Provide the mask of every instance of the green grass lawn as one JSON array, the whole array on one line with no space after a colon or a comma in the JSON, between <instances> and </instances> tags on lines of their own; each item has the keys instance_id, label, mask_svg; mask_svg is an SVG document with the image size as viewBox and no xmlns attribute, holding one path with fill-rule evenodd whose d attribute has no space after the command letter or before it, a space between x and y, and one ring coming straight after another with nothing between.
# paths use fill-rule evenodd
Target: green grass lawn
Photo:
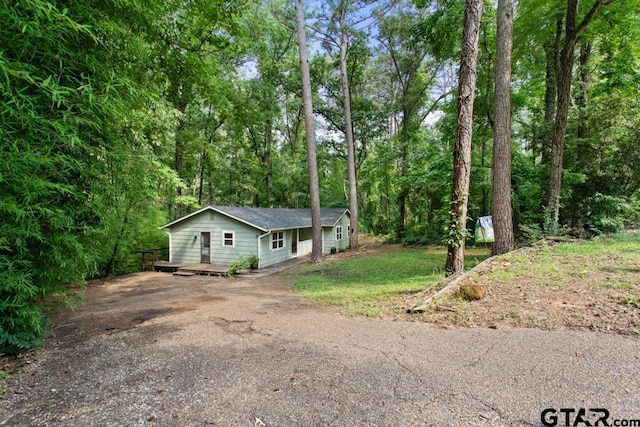
<instances>
[{"instance_id":1,"label":"green grass lawn","mask_svg":"<svg viewBox=\"0 0 640 427\"><path fill-rule=\"evenodd\" d=\"M497 270L485 276L487 280L497 281L509 279L516 280L523 280L537 277L546 281L549 285L565 288L573 285L577 282L589 283L595 286L630 289L634 287L637 275L640 271L640 233L627 232L611 236L605 236L577 242L558 244L551 246L545 243L539 244L536 251L525 256L518 253L505 254L501 259L510 262L513 267L509 270Z\"/></svg>"},{"instance_id":2,"label":"green grass lawn","mask_svg":"<svg viewBox=\"0 0 640 427\"><path fill-rule=\"evenodd\" d=\"M375 316L383 313L380 301L404 294L411 294L431 287L444 278L444 268L446 257L446 247L434 247L408 248L394 245L375 250L372 255L365 253L358 257L350 259L328 259L318 265L307 264L297 271L294 288L302 292L304 296L321 302L338 306L342 312L350 314L360 314ZM489 256L490 249L467 248L465 264L466 268L471 268Z\"/></svg>"},{"instance_id":3,"label":"green grass lawn","mask_svg":"<svg viewBox=\"0 0 640 427\"><path fill-rule=\"evenodd\" d=\"M467 281L491 291L483 299L476 301L466 301L454 293L432 305L420 315L423 321L443 325L503 328L540 328L552 330L565 329L575 329L618 333L627 335L640 336L640 232L627 232L612 236L603 236L589 240L561 243L550 241L537 242L531 247L509 253L495 259L483 270L470 275Z\"/></svg>"},{"instance_id":4,"label":"green grass lawn","mask_svg":"<svg viewBox=\"0 0 640 427\"><path fill-rule=\"evenodd\" d=\"M530 327L549 329L580 329L638 335L640 330L640 233L629 232L617 235L567 243L541 241L528 248L501 256L486 265L484 269L469 276L466 281L491 290L479 301L467 301L454 293L432 305L423 314L406 314L403 308L419 303L436 291L436 284L444 278L446 247L405 248L399 245L373 246L359 253L348 253L326 258L320 265L306 264L289 272L294 278L294 288L302 292L304 296L328 305L343 313L371 316L389 316L446 325L494 327ZM487 248L467 248L465 266L470 269L488 257L491 251ZM426 291L424 295L410 296L420 291Z\"/></svg>"}]
</instances>

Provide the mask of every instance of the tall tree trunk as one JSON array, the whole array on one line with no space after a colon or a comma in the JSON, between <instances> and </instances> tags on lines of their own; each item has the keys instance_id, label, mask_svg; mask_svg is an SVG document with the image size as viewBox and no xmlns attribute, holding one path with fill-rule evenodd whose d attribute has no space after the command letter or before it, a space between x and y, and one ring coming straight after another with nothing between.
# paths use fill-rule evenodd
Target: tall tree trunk
<instances>
[{"instance_id":1,"label":"tall tree trunk","mask_svg":"<svg viewBox=\"0 0 640 427\"><path fill-rule=\"evenodd\" d=\"M558 83L558 76L560 72L560 49L563 32L562 28L563 22L562 16L558 15L556 22L556 32L553 42L550 42L545 45L546 71L545 80L544 117L544 130L541 136L541 164L550 165L551 149L551 138L550 138L556 112L557 93Z\"/></svg>"},{"instance_id":2,"label":"tall tree trunk","mask_svg":"<svg viewBox=\"0 0 640 427\"><path fill-rule=\"evenodd\" d=\"M399 209L399 214L397 228L397 235L401 240L405 235L407 211L407 200L409 193L409 189L406 177L408 173L408 157L409 135L409 112L405 109L403 112L403 119L400 125L401 126L400 135L400 151L399 186L400 188L397 196Z\"/></svg>"},{"instance_id":3,"label":"tall tree trunk","mask_svg":"<svg viewBox=\"0 0 640 427\"><path fill-rule=\"evenodd\" d=\"M495 92L495 116L494 139L492 215L495 239L492 250L495 256L511 251L515 245L512 217L511 191L511 65L513 34L513 0L499 0L498 5Z\"/></svg>"},{"instance_id":4,"label":"tall tree trunk","mask_svg":"<svg viewBox=\"0 0 640 427\"><path fill-rule=\"evenodd\" d=\"M460 67L459 72L457 111L457 126L454 153L453 186L450 213L450 230L446 268L447 275L456 275L462 273L464 269L464 254L467 229L466 225L470 182L473 105L475 94L477 71L479 31L483 5L483 0L467 0L465 6L464 21Z\"/></svg>"},{"instance_id":5,"label":"tall tree trunk","mask_svg":"<svg viewBox=\"0 0 640 427\"><path fill-rule=\"evenodd\" d=\"M493 131L495 128L495 120L493 116L495 113L495 105L492 109L491 100L491 95L495 90L495 68L496 64L494 61L492 49L489 45L487 25L481 25L481 42L479 54L483 61L478 65L486 70L485 76L484 89L484 103L486 119L489 126ZM490 210L490 196L491 190L485 185L481 185L480 215L486 215ZM481 138L480 143L480 170L483 172L481 176L484 180L484 172L487 167L493 166L487 166L487 142L486 138Z\"/></svg>"},{"instance_id":6,"label":"tall tree trunk","mask_svg":"<svg viewBox=\"0 0 640 427\"><path fill-rule=\"evenodd\" d=\"M579 108L579 120L577 130L577 135L580 143L589 136L589 128L585 119L585 114L589 99L590 74L589 67L589 63L591 56L591 44L588 42L583 42L580 47L579 63L580 63L579 71L580 79L580 92L578 95L577 104ZM584 150L578 150L578 160L582 159L584 154Z\"/></svg>"},{"instance_id":7,"label":"tall tree trunk","mask_svg":"<svg viewBox=\"0 0 640 427\"><path fill-rule=\"evenodd\" d=\"M309 62L308 61L307 44L305 28L303 5L301 0L295 0L295 7L299 53L302 81L302 91L305 121L307 144L307 157L309 180L310 201L312 217L312 247L311 260L314 264L322 262L322 234L319 191L319 181L316 154L315 127L313 112Z\"/></svg>"},{"instance_id":8,"label":"tall tree trunk","mask_svg":"<svg viewBox=\"0 0 640 427\"><path fill-rule=\"evenodd\" d=\"M350 93L347 64L348 33L345 20L347 11L346 1L343 1L341 20L340 61L340 65L344 103L345 133L347 148L347 163L349 187L350 222L349 249L354 250L358 248L358 207L357 184L355 161L355 147L351 114Z\"/></svg>"},{"instance_id":9,"label":"tall tree trunk","mask_svg":"<svg viewBox=\"0 0 640 427\"><path fill-rule=\"evenodd\" d=\"M206 168L207 156L207 151L206 146L203 146L203 149L201 153L200 164L198 195L198 204L201 208L202 202L204 190L204 177Z\"/></svg>"},{"instance_id":10,"label":"tall tree trunk","mask_svg":"<svg viewBox=\"0 0 640 427\"><path fill-rule=\"evenodd\" d=\"M266 160L267 172L266 176L267 188L267 204L269 208L273 208L273 140L273 120L268 119L265 124L266 154Z\"/></svg>"},{"instance_id":11,"label":"tall tree trunk","mask_svg":"<svg viewBox=\"0 0 640 427\"><path fill-rule=\"evenodd\" d=\"M178 124L176 135L175 154L175 159L174 168L179 179L182 179L183 170L183 149L184 143L182 139L183 137L181 134L183 130L184 126L184 122L182 118L181 118ZM183 216L182 209L182 205L180 199L182 195L182 186L179 185L176 190L177 199L175 205L175 219L179 219Z\"/></svg>"},{"instance_id":12,"label":"tall tree trunk","mask_svg":"<svg viewBox=\"0 0 640 427\"><path fill-rule=\"evenodd\" d=\"M554 233L558 229L562 180L563 157L570 99L571 80L574 60L574 51L578 38L601 8L615 0L596 0L581 22L576 25L579 0L567 0L567 4L564 45L560 55L560 71L558 79L557 107L552 138L550 175L549 184L547 214L546 222L549 226L548 232Z\"/></svg>"},{"instance_id":13,"label":"tall tree trunk","mask_svg":"<svg viewBox=\"0 0 640 427\"><path fill-rule=\"evenodd\" d=\"M208 181L208 205L213 205L214 203L214 193L213 182L213 178L210 173L210 175Z\"/></svg>"},{"instance_id":14,"label":"tall tree trunk","mask_svg":"<svg viewBox=\"0 0 640 427\"><path fill-rule=\"evenodd\" d=\"M206 144L203 145L200 163L199 187L198 196L198 204L201 208L204 194L205 176L205 172L209 169L207 165L208 159L208 147L212 146L215 133L225 122L226 118L221 118L209 131ZM208 185L209 189L208 205L212 204L211 188L212 188L210 173L209 171L209 181ZM213 106L209 105L209 109L207 121L210 122Z\"/></svg>"},{"instance_id":15,"label":"tall tree trunk","mask_svg":"<svg viewBox=\"0 0 640 427\"><path fill-rule=\"evenodd\" d=\"M493 112L491 106L491 94L495 89L494 85L495 83L495 74L491 72L492 67L496 66L493 59L493 53L489 45L487 34L487 25L481 26L482 36L482 46L483 50L481 56L483 59L483 64L480 65L486 69L487 69L485 81L484 97L485 111L487 122L493 131L495 124L492 115ZM484 168L484 148L485 144L483 139L482 146L482 165Z\"/></svg>"}]
</instances>

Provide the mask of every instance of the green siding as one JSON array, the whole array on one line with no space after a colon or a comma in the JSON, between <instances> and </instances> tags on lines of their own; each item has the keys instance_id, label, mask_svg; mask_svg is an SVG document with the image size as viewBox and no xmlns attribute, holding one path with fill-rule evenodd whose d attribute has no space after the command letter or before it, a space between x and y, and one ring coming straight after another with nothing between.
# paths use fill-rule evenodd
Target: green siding
<instances>
[{"instance_id":1,"label":"green siding","mask_svg":"<svg viewBox=\"0 0 640 427\"><path fill-rule=\"evenodd\" d=\"M208 211L206 211L170 228L171 242L172 262L200 263L200 232L211 232L211 262L219 264L228 265L236 261L242 256L247 257L252 255L257 256L257 238L259 231L251 227L222 215ZM223 245L223 232L234 232L234 247L228 247Z\"/></svg>"},{"instance_id":2,"label":"green siding","mask_svg":"<svg viewBox=\"0 0 640 427\"><path fill-rule=\"evenodd\" d=\"M200 263L200 256L201 232L212 232L212 220L213 214L207 211L193 217L170 228L171 238L171 261L183 263Z\"/></svg>"},{"instance_id":3,"label":"green siding","mask_svg":"<svg viewBox=\"0 0 640 427\"><path fill-rule=\"evenodd\" d=\"M217 214L216 213L213 223L214 224L212 236L212 262L225 265L229 265L236 261L241 257L257 256L257 239L259 231L249 226L227 217ZM231 247L223 245L223 232L234 232L234 246Z\"/></svg>"},{"instance_id":4,"label":"green siding","mask_svg":"<svg viewBox=\"0 0 640 427\"><path fill-rule=\"evenodd\" d=\"M284 247L275 250L271 249L271 233L261 239L260 256L260 267L264 267L284 261L292 258L292 254L291 250L292 246L293 230L285 230Z\"/></svg>"},{"instance_id":5,"label":"green siding","mask_svg":"<svg viewBox=\"0 0 640 427\"><path fill-rule=\"evenodd\" d=\"M211 232L211 263L230 265L241 257L259 256L261 268L293 258L291 241L298 234L292 230L284 230L284 247L274 250L271 246L271 234L264 235L260 240L260 248L258 249L258 237L263 235L262 231L221 214L210 211L205 211L170 227L171 241L171 261L185 263L200 263L201 232ZM348 214L342 217L335 227L323 227L323 253L329 253L332 247L342 250L348 249L349 239L347 229L349 222ZM224 246L223 233L230 232L234 233L234 247ZM311 228L299 229L299 241L311 239ZM342 227L342 239L336 240L336 229L338 225Z\"/></svg>"},{"instance_id":6,"label":"green siding","mask_svg":"<svg viewBox=\"0 0 640 427\"><path fill-rule=\"evenodd\" d=\"M327 227L323 229L324 242L323 249L323 253L329 253L332 247L335 247L338 251L342 251L348 249L349 245L348 227L350 222L349 216L344 214L335 226L331 228ZM336 239L338 227L342 227L342 239Z\"/></svg>"}]
</instances>

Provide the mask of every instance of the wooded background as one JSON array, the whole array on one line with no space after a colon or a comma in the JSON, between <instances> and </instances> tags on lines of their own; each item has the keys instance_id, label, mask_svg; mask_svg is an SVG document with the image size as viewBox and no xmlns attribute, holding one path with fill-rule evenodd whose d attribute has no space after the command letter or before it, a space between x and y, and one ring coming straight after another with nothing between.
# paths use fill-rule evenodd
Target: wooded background
<instances>
[{"instance_id":1,"label":"wooded background","mask_svg":"<svg viewBox=\"0 0 640 427\"><path fill-rule=\"evenodd\" d=\"M197 1L110 0L11 0L0 3L0 352L13 352L36 343L43 330L46 308L56 301L71 302L66 286L89 278L136 271L140 249L167 246L167 237L157 227L206 205L245 205L261 207L310 207L300 67L293 2L278 0ZM413 1L333 0L305 4L316 134L320 200L323 207L348 207L356 194L360 230L406 244L451 243L451 203L458 81L465 0ZM640 176L640 9L639 0L517 1L513 15L510 137L512 217L517 240L533 239L545 234L571 233L585 236L612 232L638 224ZM491 214L496 91L496 53L497 3L487 0L480 20L467 225L470 229L477 217ZM354 151L351 190L347 164L345 93L349 101Z\"/></svg>"}]
</instances>

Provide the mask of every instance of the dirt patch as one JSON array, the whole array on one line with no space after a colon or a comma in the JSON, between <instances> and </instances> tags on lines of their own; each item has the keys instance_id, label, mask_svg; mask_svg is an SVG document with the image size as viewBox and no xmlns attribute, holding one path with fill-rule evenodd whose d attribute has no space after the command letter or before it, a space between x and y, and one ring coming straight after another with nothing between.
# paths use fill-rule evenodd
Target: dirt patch
<instances>
[{"instance_id":1,"label":"dirt patch","mask_svg":"<svg viewBox=\"0 0 640 427\"><path fill-rule=\"evenodd\" d=\"M623 335L640 336L640 271L632 265L624 265L629 261L615 255L574 257L570 262L559 256L555 265L543 274L518 270L522 263L535 263L538 249L530 248L519 252L517 256L520 262L493 260L481 271L471 276L460 285L482 286L485 290L484 298L470 301L456 293L435 302L421 314L406 314L401 311L419 304L427 297L423 294L404 299L398 298L387 306L396 318L432 323L446 328L459 327L481 327L498 329L519 328L536 328L548 330L586 330L617 333Z\"/></svg>"},{"instance_id":2,"label":"dirt patch","mask_svg":"<svg viewBox=\"0 0 640 427\"><path fill-rule=\"evenodd\" d=\"M203 305L206 304L225 301L227 298L220 296L201 296L199 297L186 299L173 304L174 309L181 310L194 310Z\"/></svg>"},{"instance_id":3,"label":"dirt patch","mask_svg":"<svg viewBox=\"0 0 640 427\"><path fill-rule=\"evenodd\" d=\"M325 258L327 261L336 260L347 260L359 257L382 253L391 253L403 247L399 244L384 244L383 240L377 237L368 235L361 235L359 238L359 248L356 250L349 250L332 254L326 255Z\"/></svg>"},{"instance_id":4,"label":"dirt patch","mask_svg":"<svg viewBox=\"0 0 640 427\"><path fill-rule=\"evenodd\" d=\"M218 326L226 332L231 333L238 335L241 335L253 333L257 333L256 329L253 326L253 321L245 320L229 320L224 318L214 317L209 318L214 324Z\"/></svg>"},{"instance_id":5,"label":"dirt patch","mask_svg":"<svg viewBox=\"0 0 640 427\"><path fill-rule=\"evenodd\" d=\"M0 425L115 426L127 425L190 426L212 425L271 426L304 425L537 425L541 409L550 402L598 402L616 414L633 414L638 402L637 368L640 341L610 334L553 333L531 330L504 331L464 329L442 331L424 324L340 316L317 309L321 306L291 291L292 274L255 278L175 277L169 274L147 273L93 282L82 292L87 303L73 310L63 309L52 313L53 328L42 347L14 359L0 359L0 370L10 371L8 378L0 381ZM398 249L392 246L368 247L359 254ZM550 301L564 310L572 301L557 298ZM482 302L498 292L489 290ZM611 351L583 351L604 348Z\"/></svg>"},{"instance_id":6,"label":"dirt patch","mask_svg":"<svg viewBox=\"0 0 640 427\"><path fill-rule=\"evenodd\" d=\"M548 256L548 249L565 243L549 240L544 248L539 246L519 250L513 260L491 260L486 267L466 280L460 283L460 287L482 288L483 294L479 299L467 298L458 292L434 303L425 312L418 314L406 314L407 309L418 306L435 292L431 291L412 295L400 294L395 298L378 301L382 312L378 317L429 323L448 329L461 327L502 329L531 328L550 330L584 330L605 332L640 337L640 269L637 263L637 257L623 254L573 255L569 257L557 256L550 264L542 273L530 267L540 262L540 257ZM379 239L368 236L361 240L361 249L357 251L348 251L328 256L327 261L344 260L403 250L403 246L385 244ZM335 274L330 266L322 272L327 275Z\"/></svg>"}]
</instances>

